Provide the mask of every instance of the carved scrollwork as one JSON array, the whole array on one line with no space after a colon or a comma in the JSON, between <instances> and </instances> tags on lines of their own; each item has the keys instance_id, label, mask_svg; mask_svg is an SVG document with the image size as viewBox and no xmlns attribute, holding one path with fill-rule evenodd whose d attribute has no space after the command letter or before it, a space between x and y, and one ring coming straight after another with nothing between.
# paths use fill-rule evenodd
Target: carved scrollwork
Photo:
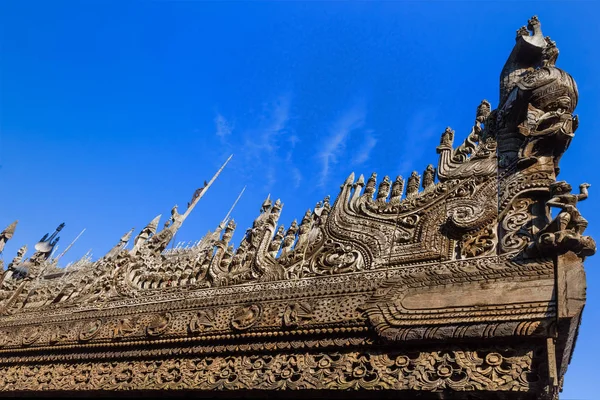
<instances>
[{"instance_id":1,"label":"carved scrollwork","mask_svg":"<svg viewBox=\"0 0 600 400\"><path fill-rule=\"evenodd\" d=\"M330 275L342 273L359 271L364 269L364 262L361 253L350 246L337 243L331 240L327 240L320 251L316 254L311 263L311 272L317 275Z\"/></svg>"},{"instance_id":2,"label":"carved scrollwork","mask_svg":"<svg viewBox=\"0 0 600 400\"><path fill-rule=\"evenodd\" d=\"M461 258L467 258L483 256L491 254L494 252L496 245L497 238L494 228L488 227L477 233L470 235L465 235L462 239L459 245Z\"/></svg>"},{"instance_id":3,"label":"carved scrollwork","mask_svg":"<svg viewBox=\"0 0 600 400\"><path fill-rule=\"evenodd\" d=\"M103 390L184 389L221 390L255 389L262 390L291 390L322 389L355 390L359 389L376 390L392 389L403 390L437 391L441 389L460 392L489 391L529 392L540 389L539 376L545 367L539 354L517 348L480 350L449 349L444 351L417 352L413 354L397 353L370 354L357 352L325 353L224 356L183 359L173 359L141 361L120 361L109 363L75 363L53 364L39 368L31 365L4 366L0 370L0 390Z\"/></svg>"},{"instance_id":4,"label":"carved scrollwork","mask_svg":"<svg viewBox=\"0 0 600 400\"><path fill-rule=\"evenodd\" d=\"M531 240L532 236L528 223L531 223L532 217L530 211L530 207L534 204L534 200L529 198L515 200L504 217L501 227L502 227L504 233L501 240L503 251L517 251L526 247Z\"/></svg>"}]
</instances>

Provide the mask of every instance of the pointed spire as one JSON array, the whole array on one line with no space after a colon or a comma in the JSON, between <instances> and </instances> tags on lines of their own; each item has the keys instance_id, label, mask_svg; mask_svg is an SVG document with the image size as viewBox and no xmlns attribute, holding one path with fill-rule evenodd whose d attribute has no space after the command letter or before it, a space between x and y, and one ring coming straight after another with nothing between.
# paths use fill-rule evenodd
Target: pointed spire
<instances>
[{"instance_id":1,"label":"pointed spire","mask_svg":"<svg viewBox=\"0 0 600 400\"><path fill-rule=\"evenodd\" d=\"M271 208L272 203L270 199L270 192L267 197L262 204L261 209L261 213L263 213L267 211Z\"/></svg>"},{"instance_id":2,"label":"pointed spire","mask_svg":"<svg viewBox=\"0 0 600 400\"><path fill-rule=\"evenodd\" d=\"M130 240L133 232L135 228L132 228L132 229L122 236L119 241L105 256L105 258L110 258L117 254L117 253L125 247Z\"/></svg>"},{"instance_id":3,"label":"pointed spire","mask_svg":"<svg viewBox=\"0 0 600 400\"><path fill-rule=\"evenodd\" d=\"M153 235L156 233L156 230L162 214L157 215L146 227L141 230L134 240L134 246L130 253L134 254L137 253L145 241L149 239Z\"/></svg>"},{"instance_id":4,"label":"pointed spire","mask_svg":"<svg viewBox=\"0 0 600 400\"><path fill-rule=\"evenodd\" d=\"M196 190L185 212L181 218L181 220L176 228L177 230L181 224L187 217L191 212L200 199L207 191L221 173L233 156L233 154L228 157L228 158L214 175L209 182L205 181L203 187Z\"/></svg>"},{"instance_id":5,"label":"pointed spire","mask_svg":"<svg viewBox=\"0 0 600 400\"><path fill-rule=\"evenodd\" d=\"M0 233L0 254L2 253L5 245L7 241L11 239L13 237L16 227L18 223L18 220L15 220L14 222L9 225L1 232Z\"/></svg>"}]
</instances>

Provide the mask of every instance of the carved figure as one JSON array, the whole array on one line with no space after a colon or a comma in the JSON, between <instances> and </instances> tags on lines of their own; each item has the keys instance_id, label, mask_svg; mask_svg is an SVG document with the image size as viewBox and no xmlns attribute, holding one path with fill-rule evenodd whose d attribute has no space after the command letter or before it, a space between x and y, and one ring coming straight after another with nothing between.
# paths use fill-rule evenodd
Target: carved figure
<instances>
[{"instance_id":1,"label":"carved figure","mask_svg":"<svg viewBox=\"0 0 600 400\"><path fill-rule=\"evenodd\" d=\"M594 254L596 250L595 243L592 238L583 234L588 225L588 221L582 216L577 208L577 203L588 198L588 189L590 185L586 183L580 184L580 194L571 194L572 187L565 181L554 182L550 187L551 199L546 202L547 206L560 209L558 215L551 221L549 225L538 233L537 244L538 249L544 253L561 253L569 250L581 256L588 256Z\"/></svg>"}]
</instances>

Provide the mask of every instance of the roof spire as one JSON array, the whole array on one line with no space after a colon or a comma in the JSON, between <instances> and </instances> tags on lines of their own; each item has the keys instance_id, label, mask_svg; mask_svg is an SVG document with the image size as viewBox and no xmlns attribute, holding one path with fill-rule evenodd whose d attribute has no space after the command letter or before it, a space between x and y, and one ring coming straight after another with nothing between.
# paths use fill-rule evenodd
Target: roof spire
<instances>
[{"instance_id":1,"label":"roof spire","mask_svg":"<svg viewBox=\"0 0 600 400\"><path fill-rule=\"evenodd\" d=\"M162 230L148 241L148 245L152 250L160 253L166 249L168 245L175 236L178 230L196 205L223 170L233 156L233 153L225 162L212 178L209 182L204 181L204 186L196 190L184 214L179 214L176 206L172 209L170 219ZM140 249L136 247L134 254Z\"/></svg>"},{"instance_id":2,"label":"roof spire","mask_svg":"<svg viewBox=\"0 0 600 400\"><path fill-rule=\"evenodd\" d=\"M1 232L0 233L0 254L2 253L5 245L7 241L11 239L15 231L18 220L16 220L7 227Z\"/></svg>"}]
</instances>

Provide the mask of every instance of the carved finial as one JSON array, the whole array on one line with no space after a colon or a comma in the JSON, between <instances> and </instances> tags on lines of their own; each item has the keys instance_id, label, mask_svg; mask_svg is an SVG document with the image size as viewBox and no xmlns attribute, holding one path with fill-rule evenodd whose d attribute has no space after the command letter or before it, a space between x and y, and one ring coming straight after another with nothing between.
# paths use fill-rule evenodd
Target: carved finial
<instances>
[{"instance_id":1,"label":"carved finial","mask_svg":"<svg viewBox=\"0 0 600 400\"><path fill-rule=\"evenodd\" d=\"M267 197L262 204L261 209L261 213L263 213L267 211L271 208L272 203L270 199L270 195L269 193Z\"/></svg>"},{"instance_id":2,"label":"carved finial","mask_svg":"<svg viewBox=\"0 0 600 400\"><path fill-rule=\"evenodd\" d=\"M132 228L132 229L122 236L119 241L105 256L105 258L111 258L115 256L117 254L124 248L131 239L132 234L135 228Z\"/></svg>"},{"instance_id":3,"label":"carved finial","mask_svg":"<svg viewBox=\"0 0 600 400\"><path fill-rule=\"evenodd\" d=\"M156 233L157 227L160 220L162 214L157 215L146 227L141 230L134 240L134 246L131 251L133 255L138 252L141 247L143 243Z\"/></svg>"},{"instance_id":4,"label":"carved finial","mask_svg":"<svg viewBox=\"0 0 600 400\"><path fill-rule=\"evenodd\" d=\"M18 221L19 220L16 220L7 227L1 232L0 233L0 254L2 253L5 245L7 241L11 239L13 237Z\"/></svg>"},{"instance_id":5,"label":"carved finial","mask_svg":"<svg viewBox=\"0 0 600 400\"><path fill-rule=\"evenodd\" d=\"M400 200L403 190L404 186L404 182L403 177L399 175L396 179L392 185L390 200L391 201L393 201Z\"/></svg>"},{"instance_id":6,"label":"carved finial","mask_svg":"<svg viewBox=\"0 0 600 400\"><path fill-rule=\"evenodd\" d=\"M271 214L279 215L283 206L283 204L280 199L277 199L274 204L271 210Z\"/></svg>"},{"instance_id":7,"label":"carved finial","mask_svg":"<svg viewBox=\"0 0 600 400\"><path fill-rule=\"evenodd\" d=\"M526 26L521 26L516 32L516 40L517 40L521 37L525 36L529 36L529 31Z\"/></svg>"},{"instance_id":8,"label":"carved finial","mask_svg":"<svg viewBox=\"0 0 600 400\"><path fill-rule=\"evenodd\" d=\"M377 173L375 172L374 171L368 180L365 188L364 195L370 198L372 198L373 195L375 191L375 189L377 178Z\"/></svg>"},{"instance_id":9,"label":"carved finial","mask_svg":"<svg viewBox=\"0 0 600 400\"><path fill-rule=\"evenodd\" d=\"M353 171L348 177L345 182L345 185L350 185L354 183L355 175L355 174Z\"/></svg>"},{"instance_id":10,"label":"carved finial","mask_svg":"<svg viewBox=\"0 0 600 400\"><path fill-rule=\"evenodd\" d=\"M452 146L454 138L454 132L450 127L446 127L445 131L442 134L440 142L440 147L447 147L452 148Z\"/></svg>"},{"instance_id":11,"label":"carved finial","mask_svg":"<svg viewBox=\"0 0 600 400\"><path fill-rule=\"evenodd\" d=\"M361 174L358 179L356 183L354 184L357 186L364 186L364 176L365 175Z\"/></svg>"},{"instance_id":12,"label":"carved finial","mask_svg":"<svg viewBox=\"0 0 600 400\"><path fill-rule=\"evenodd\" d=\"M534 35L538 32L541 27L541 24L536 14L528 20L527 29L531 31Z\"/></svg>"},{"instance_id":13,"label":"carved finial","mask_svg":"<svg viewBox=\"0 0 600 400\"><path fill-rule=\"evenodd\" d=\"M236 228L236 224L234 220L232 218L227 224L224 230L224 232L222 236L222 241L227 245L231 239Z\"/></svg>"},{"instance_id":14,"label":"carved finial","mask_svg":"<svg viewBox=\"0 0 600 400\"><path fill-rule=\"evenodd\" d=\"M296 234L299 228L296 220L294 219L287 231L284 238L284 248L289 249L290 249L294 242L296 237Z\"/></svg>"},{"instance_id":15,"label":"carved finial","mask_svg":"<svg viewBox=\"0 0 600 400\"><path fill-rule=\"evenodd\" d=\"M275 258L281 247L283 238L284 238L284 226L280 225L277 231L274 236L272 241L269 246L269 251L271 255L271 256Z\"/></svg>"},{"instance_id":16,"label":"carved finial","mask_svg":"<svg viewBox=\"0 0 600 400\"><path fill-rule=\"evenodd\" d=\"M18 250L16 255L11 262L12 263L9 263L7 268L8 270L12 270L19 265L22 260L28 249L28 245L24 245Z\"/></svg>"},{"instance_id":17,"label":"carved finial","mask_svg":"<svg viewBox=\"0 0 600 400\"><path fill-rule=\"evenodd\" d=\"M419 187L420 177L417 171L413 171L411 175L408 179L406 196L409 198L414 196L418 194Z\"/></svg>"},{"instance_id":18,"label":"carved finial","mask_svg":"<svg viewBox=\"0 0 600 400\"><path fill-rule=\"evenodd\" d=\"M542 65L545 67L550 67L555 66L557 59L559 55L559 51L555 41L554 41L549 37L545 37L546 46L542 53Z\"/></svg>"},{"instance_id":19,"label":"carved finial","mask_svg":"<svg viewBox=\"0 0 600 400\"><path fill-rule=\"evenodd\" d=\"M391 183L390 177L386 175L381 183L380 183L377 195L377 201L384 202L387 198L389 194Z\"/></svg>"},{"instance_id":20,"label":"carved finial","mask_svg":"<svg viewBox=\"0 0 600 400\"><path fill-rule=\"evenodd\" d=\"M476 115L476 121L481 124L481 123L485 123L486 118L487 119L491 112L491 105L488 101L484 99L477 108Z\"/></svg>"},{"instance_id":21,"label":"carved finial","mask_svg":"<svg viewBox=\"0 0 600 400\"><path fill-rule=\"evenodd\" d=\"M428 189L428 188L433 186L434 185L435 175L435 169L432 164L429 164L423 174L423 182L422 180L423 189Z\"/></svg>"}]
</instances>

